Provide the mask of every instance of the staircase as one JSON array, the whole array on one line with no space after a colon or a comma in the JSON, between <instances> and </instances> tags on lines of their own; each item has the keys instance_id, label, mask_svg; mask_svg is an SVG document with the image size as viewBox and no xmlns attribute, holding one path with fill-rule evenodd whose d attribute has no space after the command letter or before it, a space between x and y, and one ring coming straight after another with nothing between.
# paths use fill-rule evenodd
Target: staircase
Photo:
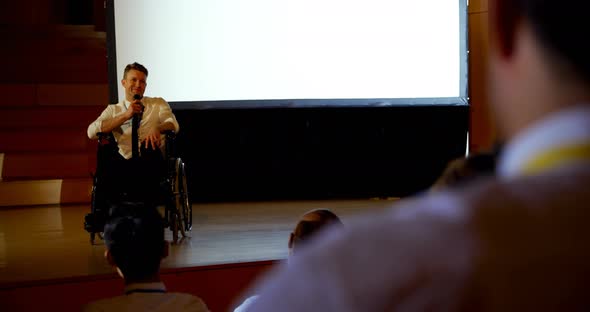
<instances>
[{"instance_id":1,"label":"staircase","mask_svg":"<svg viewBox=\"0 0 590 312\"><path fill-rule=\"evenodd\" d=\"M96 118L108 102L106 50L106 33L95 31L95 26L47 25L0 25L0 38L4 43L0 53L0 67L3 73L0 77L0 93L2 97L0 104L0 206L38 205L49 204L84 203L90 201L91 174L94 170L96 143L86 138L86 129L89 123Z\"/></svg>"}]
</instances>

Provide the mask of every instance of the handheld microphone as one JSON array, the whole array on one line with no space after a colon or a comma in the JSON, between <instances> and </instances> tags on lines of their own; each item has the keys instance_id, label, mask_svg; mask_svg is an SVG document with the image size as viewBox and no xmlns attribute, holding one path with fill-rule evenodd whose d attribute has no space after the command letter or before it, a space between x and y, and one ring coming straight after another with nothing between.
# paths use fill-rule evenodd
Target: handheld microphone
<instances>
[{"instance_id":1,"label":"handheld microphone","mask_svg":"<svg viewBox=\"0 0 590 312\"><path fill-rule=\"evenodd\" d=\"M142 99L142 95L138 94L134 94L133 99L136 100L140 100ZM143 103L140 102L139 105L140 105L142 109L141 108L141 113L143 113L144 107Z\"/></svg>"},{"instance_id":2,"label":"handheld microphone","mask_svg":"<svg viewBox=\"0 0 590 312\"><path fill-rule=\"evenodd\" d=\"M137 113L134 114L132 118L132 156L134 159L138 157L139 157L139 128L142 117L144 107L142 103L140 101L141 109L142 107L141 112ZM133 99L135 100L139 100L143 97L139 94L134 94Z\"/></svg>"}]
</instances>

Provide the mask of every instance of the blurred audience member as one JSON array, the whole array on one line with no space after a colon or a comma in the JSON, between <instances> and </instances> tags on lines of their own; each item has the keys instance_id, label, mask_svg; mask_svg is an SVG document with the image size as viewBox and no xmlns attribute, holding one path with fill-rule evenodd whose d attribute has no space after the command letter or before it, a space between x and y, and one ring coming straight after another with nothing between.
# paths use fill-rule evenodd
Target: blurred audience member
<instances>
[{"instance_id":1,"label":"blurred audience member","mask_svg":"<svg viewBox=\"0 0 590 312\"><path fill-rule=\"evenodd\" d=\"M590 277L590 224L590 56L590 41L586 40L590 15L590 1L584 0L490 0L489 59L491 102L501 139L506 143L497 164L496 178L483 179L464 188L431 193L425 196L400 202L391 210L348 222L346 231L328 231L323 233L287 266L281 266L260 286L258 298L248 311L585 311L589 310L587 282Z\"/></svg>"},{"instance_id":2,"label":"blurred audience member","mask_svg":"<svg viewBox=\"0 0 590 312\"><path fill-rule=\"evenodd\" d=\"M478 179L489 178L495 174L497 160L499 153L499 147L491 151L472 154L468 155L467 157L455 159L448 164L443 173L433 185L431 190L436 191L442 190L448 187L459 187L478 180Z\"/></svg>"},{"instance_id":3,"label":"blurred audience member","mask_svg":"<svg viewBox=\"0 0 590 312\"><path fill-rule=\"evenodd\" d=\"M304 214L291 233L288 244L289 252L289 257L294 256L296 251L301 250L305 244L310 241L313 235L330 225L341 226L342 223L338 216L331 211L326 209L315 209ZM251 296L244 301L241 305L234 310L234 312L246 312L251 304L254 303L258 296Z\"/></svg>"},{"instance_id":4,"label":"blurred audience member","mask_svg":"<svg viewBox=\"0 0 590 312\"><path fill-rule=\"evenodd\" d=\"M125 281L125 295L101 300L91 303L85 307L85 311L209 311L201 299L190 294L176 293L168 293L160 278L159 272L161 260L168 255L169 244L164 238L164 231L163 220L155 207L136 207L137 205L127 203L113 209L113 218L105 225L104 235L106 247L105 256L109 264L113 266Z\"/></svg>"},{"instance_id":5,"label":"blurred audience member","mask_svg":"<svg viewBox=\"0 0 590 312\"><path fill-rule=\"evenodd\" d=\"M342 223L338 216L331 211L326 209L318 209L307 212L303 215L293 231L290 235L288 246L290 256L294 255L297 250L301 249L302 246L312 238L312 236L329 225L342 225Z\"/></svg>"}]
</instances>

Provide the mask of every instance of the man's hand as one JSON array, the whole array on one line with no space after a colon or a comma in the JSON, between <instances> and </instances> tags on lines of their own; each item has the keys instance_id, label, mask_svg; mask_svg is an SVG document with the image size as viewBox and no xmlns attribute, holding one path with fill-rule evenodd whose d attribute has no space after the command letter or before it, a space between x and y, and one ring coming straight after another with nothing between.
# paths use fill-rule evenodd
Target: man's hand
<instances>
[{"instance_id":1,"label":"man's hand","mask_svg":"<svg viewBox=\"0 0 590 312\"><path fill-rule=\"evenodd\" d=\"M160 146L161 142L161 138L160 131L157 129L152 129L148 134L142 143L142 144L146 144L145 145L146 150L151 145L152 149L156 150L156 148Z\"/></svg>"},{"instance_id":2,"label":"man's hand","mask_svg":"<svg viewBox=\"0 0 590 312\"><path fill-rule=\"evenodd\" d=\"M143 107L140 100L134 100L129 107L126 112L126 116L128 120L129 119L133 117L133 115L141 113L143 109Z\"/></svg>"}]
</instances>

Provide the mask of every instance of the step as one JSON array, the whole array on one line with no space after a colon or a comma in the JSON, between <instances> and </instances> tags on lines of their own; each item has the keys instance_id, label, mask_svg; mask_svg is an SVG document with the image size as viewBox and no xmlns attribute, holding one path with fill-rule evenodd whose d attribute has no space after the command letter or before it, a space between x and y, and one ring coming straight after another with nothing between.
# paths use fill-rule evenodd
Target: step
<instances>
[{"instance_id":1,"label":"step","mask_svg":"<svg viewBox=\"0 0 590 312\"><path fill-rule=\"evenodd\" d=\"M106 32L96 31L94 25L74 25L52 24L42 24L36 25L32 24L24 25L20 25L0 24L0 37L13 40L21 38L31 39L40 38L61 38L84 39L106 39Z\"/></svg>"},{"instance_id":2,"label":"step","mask_svg":"<svg viewBox=\"0 0 590 312\"><path fill-rule=\"evenodd\" d=\"M31 83L26 84L24 83L6 83L4 84L0 84L0 93L3 97L3 99L0 103L0 107L18 107L33 106L37 103L36 98L36 85Z\"/></svg>"},{"instance_id":3,"label":"step","mask_svg":"<svg viewBox=\"0 0 590 312\"><path fill-rule=\"evenodd\" d=\"M87 138L85 126L77 129L52 129L50 128L41 130L29 129L26 128L0 131L0 151L7 154L16 153L28 153L35 152L39 153L56 152L85 152L96 146L96 142Z\"/></svg>"},{"instance_id":4,"label":"step","mask_svg":"<svg viewBox=\"0 0 590 312\"><path fill-rule=\"evenodd\" d=\"M37 85L37 94L36 101L39 105L52 106L97 106L106 107L109 103L109 95L108 84L104 83L97 83L93 84L89 83L64 83L60 84L41 84Z\"/></svg>"},{"instance_id":5,"label":"step","mask_svg":"<svg viewBox=\"0 0 590 312\"><path fill-rule=\"evenodd\" d=\"M3 167L4 157L4 153L0 153L0 183L2 180Z\"/></svg>"},{"instance_id":6,"label":"step","mask_svg":"<svg viewBox=\"0 0 590 312\"><path fill-rule=\"evenodd\" d=\"M0 102L0 107L9 107L19 108L43 105L44 106L106 106L109 102L108 93L108 84L104 83L63 83L45 84L23 83L0 83L0 93L3 97L3 101Z\"/></svg>"},{"instance_id":7,"label":"step","mask_svg":"<svg viewBox=\"0 0 590 312\"><path fill-rule=\"evenodd\" d=\"M51 152L37 153L33 152L13 153L4 154L3 169L3 181L28 180L55 179L68 178L89 178L93 167L96 165L89 163L93 161L88 152L84 151L80 152Z\"/></svg>"},{"instance_id":8,"label":"step","mask_svg":"<svg viewBox=\"0 0 590 312\"><path fill-rule=\"evenodd\" d=\"M83 178L79 179L62 179L40 180L14 181L7 182L5 181L0 182L0 207L15 206L47 205L52 204L62 204L89 203L91 196L92 179L88 178Z\"/></svg>"},{"instance_id":9,"label":"step","mask_svg":"<svg viewBox=\"0 0 590 312\"><path fill-rule=\"evenodd\" d=\"M86 129L91 122L95 120L106 107L106 104L99 106L50 106L16 107L0 108L0 130L23 129Z\"/></svg>"},{"instance_id":10,"label":"step","mask_svg":"<svg viewBox=\"0 0 590 312\"><path fill-rule=\"evenodd\" d=\"M14 27L0 27L0 38L5 43L0 51L0 67L3 71L0 82L83 82L108 83L106 51L106 36L101 32L95 32L85 28L62 28L51 28L47 30L32 28L14 31Z\"/></svg>"},{"instance_id":11,"label":"step","mask_svg":"<svg viewBox=\"0 0 590 312\"><path fill-rule=\"evenodd\" d=\"M96 53L92 53L82 50L76 50L74 51L66 51L62 54L45 52L34 55L16 52L4 53L0 53L0 67L3 73L0 77L0 83L108 83L108 73L106 55L106 51Z\"/></svg>"}]
</instances>

